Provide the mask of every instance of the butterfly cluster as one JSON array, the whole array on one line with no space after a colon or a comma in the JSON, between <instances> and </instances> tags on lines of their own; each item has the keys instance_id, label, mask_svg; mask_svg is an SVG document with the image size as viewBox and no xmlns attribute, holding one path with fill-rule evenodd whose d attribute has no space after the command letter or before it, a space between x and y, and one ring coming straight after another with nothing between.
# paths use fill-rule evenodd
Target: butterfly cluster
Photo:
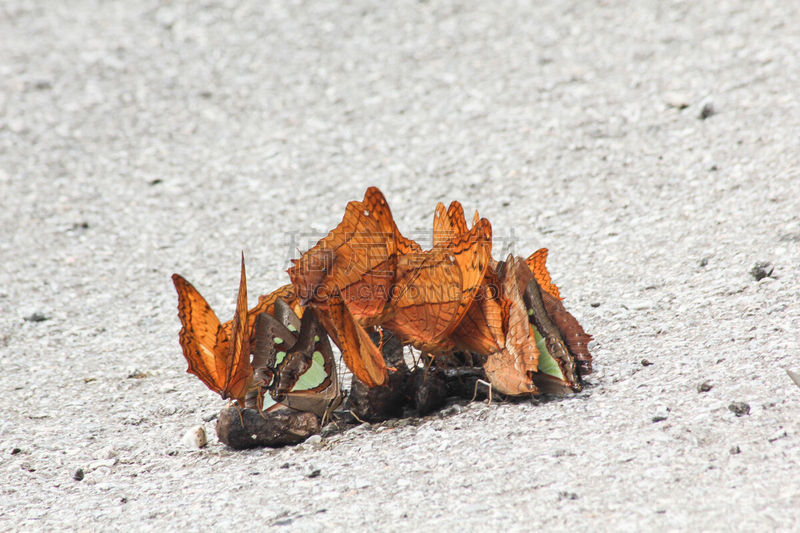
<instances>
[{"instance_id":1,"label":"butterfly cluster","mask_svg":"<svg viewBox=\"0 0 800 533\"><path fill-rule=\"evenodd\" d=\"M391 386L389 375L398 369L386 365L380 340L388 335L424 353L432 365L449 366L478 361L491 388L508 396L581 391L583 376L591 372L592 358L586 345L592 339L564 307L560 295L545 266L547 250L542 248L525 259L511 255L500 261L493 259L491 222L476 213L469 227L460 203L438 204L434 214L432 247L426 250L399 232L382 192L371 186L361 201L348 202L342 222L292 264L288 271L291 283L263 296L254 308L247 310L244 258L235 316L223 325L196 289L178 274L172 276L179 297L180 341L189 370L221 396L264 412L289 407L325 416L341 402L341 392L328 336L340 348L344 362L358 380L370 388Z\"/></svg>"}]
</instances>

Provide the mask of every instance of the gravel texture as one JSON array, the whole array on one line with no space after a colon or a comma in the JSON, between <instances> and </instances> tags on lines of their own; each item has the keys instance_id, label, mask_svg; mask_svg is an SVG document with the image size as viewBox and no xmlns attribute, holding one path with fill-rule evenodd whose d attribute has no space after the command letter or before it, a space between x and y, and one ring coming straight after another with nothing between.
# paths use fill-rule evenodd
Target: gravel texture
<instances>
[{"instance_id":1,"label":"gravel texture","mask_svg":"<svg viewBox=\"0 0 800 533\"><path fill-rule=\"evenodd\" d=\"M122 2L3 0L0 14L0 529L405 531L528 530L790 530L800 523L800 393L784 369L800 370L800 4L780 1L512 2L412 2L162 1ZM586 391L571 398L537 402L456 405L420 421L366 426L284 450L231 451L216 441L213 417L225 403L187 373L179 347L173 271L188 277L227 320L236 294L240 250L245 250L251 299L285 282L288 259L340 220L347 200L360 199L367 185L381 186L404 233L428 240L434 205L456 199L493 221L496 257L549 247L551 272L572 312L594 337L595 370ZM210 442L203 449L185 445L182 436L204 424ZM756 282L751 269L768 262L773 272Z\"/></svg>"}]
</instances>

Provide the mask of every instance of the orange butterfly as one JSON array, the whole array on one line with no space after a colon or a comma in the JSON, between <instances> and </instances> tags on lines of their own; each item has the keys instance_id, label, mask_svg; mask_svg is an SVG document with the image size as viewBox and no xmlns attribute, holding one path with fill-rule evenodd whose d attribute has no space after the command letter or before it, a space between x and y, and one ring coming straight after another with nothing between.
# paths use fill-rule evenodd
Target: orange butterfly
<instances>
[{"instance_id":1,"label":"orange butterfly","mask_svg":"<svg viewBox=\"0 0 800 533\"><path fill-rule=\"evenodd\" d=\"M398 257L396 281L393 290L390 318L382 325L398 334L404 341L425 352L438 353L451 351L454 345L448 337L461 321L471 304L483 279L491 256L491 226L487 219L482 219L470 231L456 236L426 252L409 253Z\"/></svg>"},{"instance_id":2,"label":"orange butterfly","mask_svg":"<svg viewBox=\"0 0 800 533\"><path fill-rule=\"evenodd\" d=\"M488 356L483 367L494 389L505 394L514 395L537 392L531 377L537 368L539 355L528 321L520 283L516 272L523 270L531 276L524 264L510 255L505 264L499 264L490 258L489 265L478 289L478 294L451 336L452 342L460 348ZM462 206L459 202L453 201L445 212L443 204L437 205L434 221L434 243L441 242L453 235L460 235L468 230ZM480 219L477 211L473 218L473 225Z\"/></svg>"},{"instance_id":3,"label":"orange butterfly","mask_svg":"<svg viewBox=\"0 0 800 533\"><path fill-rule=\"evenodd\" d=\"M248 330L248 319L246 285L244 258L242 254L240 284L235 313L228 333L206 301L194 287L180 275L174 274L172 278L179 298L178 310L182 326L179 337L184 356L189 364L187 371L197 376L209 389L220 394L223 399L235 399L244 407L245 395L252 385L253 379L253 369L250 363L250 336Z\"/></svg>"},{"instance_id":4,"label":"orange butterfly","mask_svg":"<svg viewBox=\"0 0 800 533\"><path fill-rule=\"evenodd\" d=\"M342 352L347 365L361 381L370 386L382 385L386 380L386 369L381 353L368 337L365 328L381 323L386 312L395 275L398 254L411 253L420 249L418 244L402 236L395 224L386 200L377 188L370 186L361 202L348 202L342 222L293 264L288 272L301 302L317 309L320 320Z\"/></svg>"},{"instance_id":5,"label":"orange butterfly","mask_svg":"<svg viewBox=\"0 0 800 533\"><path fill-rule=\"evenodd\" d=\"M501 284L501 298L509 303L507 321L504 328L505 334L501 348L489 354L484 365L484 370L493 388L504 394L514 395L538 393L533 381L533 374L538 370L539 354L533 332L529 324L527 310L523 301L523 287L528 283L520 273L524 272L530 278L530 273L522 260L510 255L499 267L498 274Z\"/></svg>"},{"instance_id":6,"label":"orange butterfly","mask_svg":"<svg viewBox=\"0 0 800 533\"><path fill-rule=\"evenodd\" d=\"M505 343L505 331L510 303L501 297L499 280L496 274L497 263L490 257L483 279L476 292L475 297L469 306L464 316L452 333L453 344L459 348L485 355L501 349ZM448 241L469 231L464 216L463 208L459 202L453 201L446 211L441 203L437 205L434 217L433 232L434 245L446 245ZM478 223L479 218L476 211L473 226Z\"/></svg>"}]
</instances>

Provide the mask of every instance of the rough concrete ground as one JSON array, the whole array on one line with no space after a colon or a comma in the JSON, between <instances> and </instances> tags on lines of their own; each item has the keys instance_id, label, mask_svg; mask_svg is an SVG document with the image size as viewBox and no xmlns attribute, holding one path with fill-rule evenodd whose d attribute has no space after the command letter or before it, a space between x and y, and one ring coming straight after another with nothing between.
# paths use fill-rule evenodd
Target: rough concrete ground
<instances>
[{"instance_id":1,"label":"rough concrete ground","mask_svg":"<svg viewBox=\"0 0 800 533\"><path fill-rule=\"evenodd\" d=\"M800 522L800 391L784 369L800 370L800 33L800 8L795 2L701 1L390 2L182 1L109 2L5 0L0 12L0 529L406 530L791 530ZM240 249L246 253L251 299L283 283L288 259L340 220L346 200L359 198L369 184L382 187L405 234L428 234L435 202L456 199L493 221L497 256L550 247L550 269L572 312L595 337L596 372L584 394L555 401L460 406L412 425L361 427L315 444L277 450L231 451L215 440L200 451L183 447L180 435L221 409L223 402L186 371L177 342L176 298L169 275L179 271L195 284L225 320L233 312ZM755 282L749 271L760 260L774 264L773 276ZM728 407L746 401L750 414L737 417ZM38 312L48 320L25 321Z\"/></svg>"}]
</instances>

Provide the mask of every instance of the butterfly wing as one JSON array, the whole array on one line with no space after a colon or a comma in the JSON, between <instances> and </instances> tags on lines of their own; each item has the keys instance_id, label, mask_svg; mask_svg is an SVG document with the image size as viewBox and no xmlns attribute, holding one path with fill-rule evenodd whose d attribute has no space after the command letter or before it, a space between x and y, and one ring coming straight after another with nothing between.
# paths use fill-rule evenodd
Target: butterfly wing
<instances>
[{"instance_id":1,"label":"butterfly wing","mask_svg":"<svg viewBox=\"0 0 800 533\"><path fill-rule=\"evenodd\" d=\"M215 313L194 286L178 274L173 274L172 279L178 295L178 313L182 326L179 337L184 356L188 363L187 372L195 375L212 391L219 393L224 389L226 376L224 370L220 372L218 362L224 360L227 355L227 337Z\"/></svg>"},{"instance_id":2,"label":"butterfly wing","mask_svg":"<svg viewBox=\"0 0 800 533\"><path fill-rule=\"evenodd\" d=\"M580 375L590 374L592 370L592 357L588 349L588 343L592 340L592 336L586 333L575 317L565 309L557 286L553 283L546 267L547 249L542 248L530 256L526 261L541 290L541 298L545 311L559 331L575 361Z\"/></svg>"},{"instance_id":3,"label":"butterfly wing","mask_svg":"<svg viewBox=\"0 0 800 533\"><path fill-rule=\"evenodd\" d=\"M488 221L484 221L471 231L427 252L405 255L398 258L397 278L391 305L394 314L383 325L396 333L407 342L422 350L436 353L452 349L453 343L447 338L458 325L466 313L481 283L489 261L491 245L491 228Z\"/></svg>"},{"instance_id":4,"label":"butterfly wing","mask_svg":"<svg viewBox=\"0 0 800 533\"><path fill-rule=\"evenodd\" d=\"M309 354L310 364L306 370L298 376L290 390L286 395L284 403L290 407L300 410L313 412L321 417L341 403L341 391L332 350L328 337L313 314L313 310L309 310L304 316L309 315L314 319L307 323L305 329L301 327L297 344L299 349L305 349Z\"/></svg>"},{"instance_id":5,"label":"butterfly wing","mask_svg":"<svg viewBox=\"0 0 800 533\"><path fill-rule=\"evenodd\" d=\"M357 378L371 388L385 384L387 377L386 366L381 353L369 337L367 332L353 317L340 295L336 294L328 300L328 312L320 314L319 318L325 329L330 335L341 351L345 363Z\"/></svg>"},{"instance_id":6,"label":"butterfly wing","mask_svg":"<svg viewBox=\"0 0 800 533\"><path fill-rule=\"evenodd\" d=\"M453 331L466 313L474 298L482 282L491 259L492 237L492 230L489 221L482 218L469 232L463 233L448 243L446 248L452 255L454 262L458 266L461 273L462 293L456 314L447 334Z\"/></svg>"},{"instance_id":7,"label":"butterfly wing","mask_svg":"<svg viewBox=\"0 0 800 533\"><path fill-rule=\"evenodd\" d=\"M505 344L502 349L490 354L487 358L484 368L493 388L504 394L514 395L536 393L537 390L532 380L533 374L537 371L539 355L534 334L530 327L520 284L525 282L524 276L532 277L525 264L519 259L509 256L499 272L503 296L510 304L505 336Z\"/></svg>"},{"instance_id":8,"label":"butterfly wing","mask_svg":"<svg viewBox=\"0 0 800 533\"><path fill-rule=\"evenodd\" d=\"M526 260L527 265L532 273L541 289L556 299L561 300L558 287L552 282L551 277L546 267L546 261L548 254L548 248L541 248L529 256Z\"/></svg>"},{"instance_id":9,"label":"butterfly wing","mask_svg":"<svg viewBox=\"0 0 800 533\"><path fill-rule=\"evenodd\" d=\"M247 304L246 276L244 262L244 256L242 255L239 292L237 298L236 310L232 322L228 356L225 362L225 383L221 394L224 399L230 398L239 401L240 405L245 405L245 396L252 382L254 373L250 361L250 348L251 342L248 327L249 322Z\"/></svg>"},{"instance_id":10,"label":"butterfly wing","mask_svg":"<svg viewBox=\"0 0 800 533\"><path fill-rule=\"evenodd\" d=\"M475 298L469 307L465 315L451 335L454 342L459 348L483 355L489 354L502 349L505 345L505 334L511 302L502 296L499 279L495 270L490 265L479 288Z\"/></svg>"},{"instance_id":11,"label":"butterfly wing","mask_svg":"<svg viewBox=\"0 0 800 533\"><path fill-rule=\"evenodd\" d=\"M468 232L462 204L454 200L446 210L441 202L437 204L434 216L433 231L433 247L442 246L459 236Z\"/></svg>"}]
</instances>

